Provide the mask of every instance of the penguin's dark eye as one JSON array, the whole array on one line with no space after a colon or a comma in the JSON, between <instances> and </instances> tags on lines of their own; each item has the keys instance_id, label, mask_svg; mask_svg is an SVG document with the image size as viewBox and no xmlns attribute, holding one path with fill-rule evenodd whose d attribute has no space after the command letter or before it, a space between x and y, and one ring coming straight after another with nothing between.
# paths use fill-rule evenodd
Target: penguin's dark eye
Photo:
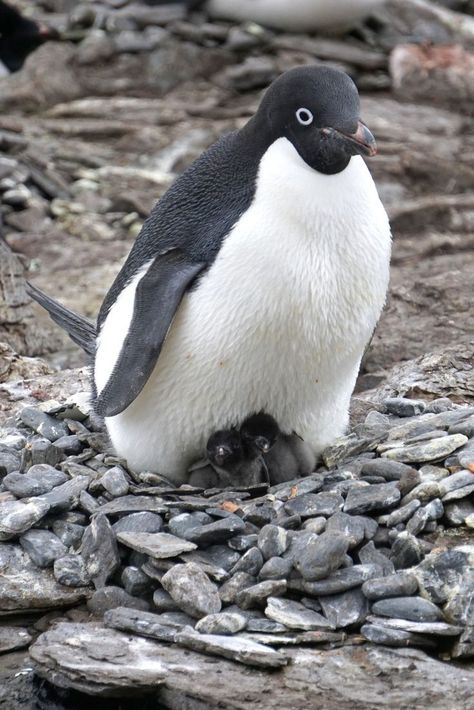
<instances>
[{"instance_id":1,"label":"penguin's dark eye","mask_svg":"<svg viewBox=\"0 0 474 710\"><path fill-rule=\"evenodd\" d=\"M309 109L305 108L299 108L296 112L297 119L300 124L306 126L310 125L313 121L313 114Z\"/></svg>"}]
</instances>

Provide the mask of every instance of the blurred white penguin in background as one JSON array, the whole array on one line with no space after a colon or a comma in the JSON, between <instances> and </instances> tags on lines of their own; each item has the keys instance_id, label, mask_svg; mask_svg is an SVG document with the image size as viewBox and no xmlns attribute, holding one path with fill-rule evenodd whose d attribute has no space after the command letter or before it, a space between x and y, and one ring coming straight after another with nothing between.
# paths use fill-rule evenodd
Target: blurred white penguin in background
<instances>
[{"instance_id":1,"label":"blurred white penguin in background","mask_svg":"<svg viewBox=\"0 0 474 710\"><path fill-rule=\"evenodd\" d=\"M373 11L385 4L386 0L209 0L204 6L211 17L230 20L239 22L252 21L265 26L292 32L308 32L319 31L333 33L343 32L350 29L360 21L364 20Z\"/></svg>"}]
</instances>

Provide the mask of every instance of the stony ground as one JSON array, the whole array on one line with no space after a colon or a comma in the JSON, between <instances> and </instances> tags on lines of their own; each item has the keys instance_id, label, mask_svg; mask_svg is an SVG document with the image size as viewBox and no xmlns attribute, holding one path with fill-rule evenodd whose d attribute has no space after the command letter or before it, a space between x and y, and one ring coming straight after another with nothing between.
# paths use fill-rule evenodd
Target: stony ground
<instances>
[{"instance_id":1,"label":"stony ground","mask_svg":"<svg viewBox=\"0 0 474 710\"><path fill-rule=\"evenodd\" d=\"M19 4L57 27L67 40L43 45L17 74L0 80L0 190L5 242L0 241L0 563L0 648L2 653L0 707L81 707L76 691L125 695L132 689L161 688L150 699L153 707L308 707L308 691L323 708L470 707L472 692L473 615L474 409L473 225L474 143L472 129L474 20L470 14L452 15L441 6L473 12L468 3L424 3L419 0L391 0L380 15L344 38L299 37L183 16L182 9L109 2L80 4L68 14L66 1ZM256 107L262 89L283 68L317 60L342 67L356 79L362 94L362 116L376 136L380 154L369 163L392 221L394 240L391 284L387 305L365 359L352 408L353 433L327 452L315 475L272 490L224 491L174 490L156 476L131 474L110 452L100 424L85 405L87 370L55 370L85 365L83 357L25 297L23 276L92 319L152 205L176 175L223 132L241 126ZM386 402L398 394L425 400L422 404ZM69 690L54 692L48 681ZM33 658L40 680L30 672Z\"/></svg>"}]
</instances>

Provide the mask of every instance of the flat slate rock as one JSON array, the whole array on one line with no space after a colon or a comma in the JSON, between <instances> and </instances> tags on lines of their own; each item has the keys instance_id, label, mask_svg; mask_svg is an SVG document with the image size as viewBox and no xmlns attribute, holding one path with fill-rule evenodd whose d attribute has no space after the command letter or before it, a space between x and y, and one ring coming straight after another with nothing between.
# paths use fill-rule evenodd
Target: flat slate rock
<instances>
[{"instance_id":1,"label":"flat slate rock","mask_svg":"<svg viewBox=\"0 0 474 710\"><path fill-rule=\"evenodd\" d=\"M387 627L373 623L362 625L360 632L362 636L373 643L391 647L425 647L434 648L435 644L432 640L420 634L416 634L409 631Z\"/></svg>"},{"instance_id":2,"label":"flat slate rock","mask_svg":"<svg viewBox=\"0 0 474 710\"><path fill-rule=\"evenodd\" d=\"M146 691L151 691L166 680L167 671L165 663L161 660L156 644L152 641L122 633L98 623L80 623L60 622L41 635L29 650L36 672L41 676L62 687L66 687L99 695L121 697L139 695Z\"/></svg>"},{"instance_id":3,"label":"flat slate rock","mask_svg":"<svg viewBox=\"0 0 474 710\"><path fill-rule=\"evenodd\" d=\"M39 499L34 498L29 501L15 500L7 500L0 503L0 541L8 540L28 530L48 513L50 507L48 503Z\"/></svg>"},{"instance_id":4,"label":"flat slate rock","mask_svg":"<svg viewBox=\"0 0 474 710\"><path fill-rule=\"evenodd\" d=\"M113 609L107 610L104 614L104 624L108 627L123 631L134 633L138 635L155 639L161 641L172 643L175 637L177 629L176 625L165 621L157 614L127 607L118 607Z\"/></svg>"},{"instance_id":5,"label":"flat slate rock","mask_svg":"<svg viewBox=\"0 0 474 710\"><path fill-rule=\"evenodd\" d=\"M236 515L232 515L208 524L193 527L182 533L186 540L191 541L199 546L207 546L225 542L245 530L245 524L243 520Z\"/></svg>"},{"instance_id":6,"label":"flat slate rock","mask_svg":"<svg viewBox=\"0 0 474 710\"><path fill-rule=\"evenodd\" d=\"M191 551L197 548L196 544L182 539L168 533L122 532L117 533L117 540L126 546L157 559L173 558L184 552Z\"/></svg>"},{"instance_id":7,"label":"flat slate rock","mask_svg":"<svg viewBox=\"0 0 474 710\"><path fill-rule=\"evenodd\" d=\"M434 710L445 710L448 696L450 706L459 710L471 710L474 672L465 666L447 665L416 649L380 647L369 644L362 646L349 646L321 651L313 648L285 648L285 654L291 661L277 673L244 673L241 665L222 658L216 663L209 663L209 659L199 654L191 654L178 646L142 639L148 645L130 646L130 635L117 632L112 637L102 624L87 624L84 631L92 654L79 672L75 671L77 653L83 660L87 651L81 624L62 622L60 633L53 633L57 627L42 634L36 643L33 654L35 670L43 677L64 687L72 687L92 695L114 694L124 696L135 689L135 673L139 674L139 684L153 686L160 682L151 675L156 668L155 663L167 664L165 700L168 706L182 708L184 697L196 699L203 707L226 706L231 696L236 710L247 710L250 701L261 710L302 710L308 707L308 697L313 694L317 697L319 706L344 710L365 710L371 707L380 707L380 699L385 697L387 707L418 707L421 698L430 697L430 707ZM97 638L113 639L109 660L98 660ZM115 643L118 639L121 652L114 657ZM112 662L115 666L112 677L107 673ZM68 653L64 653L64 643L68 640ZM143 690L139 685L135 692L142 695ZM91 664L91 677L87 666ZM316 635L320 632L305 632Z\"/></svg>"},{"instance_id":8,"label":"flat slate rock","mask_svg":"<svg viewBox=\"0 0 474 710\"><path fill-rule=\"evenodd\" d=\"M349 546L349 541L343 534L326 531L322 533L319 537L310 538L306 544L298 545L293 558L294 565L305 581L313 581L323 579L342 565Z\"/></svg>"},{"instance_id":9,"label":"flat slate rock","mask_svg":"<svg viewBox=\"0 0 474 710\"><path fill-rule=\"evenodd\" d=\"M377 615L412 621L427 622L431 622L443 620L443 615L439 608L430 601L421 597L395 597L386 599L382 599L372 604L372 612Z\"/></svg>"},{"instance_id":10,"label":"flat slate rock","mask_svg":"<svg viewBox=\"0 0 474 710\"><path fill-rule=\"evenodd\" d=\"M190 630L184 630L176 634L175 639L178 644L199 652L223 657L246 665L264 668L279 668L287 664L288 660L285 655L256 642L244 638L212 635L208 634L199 634Z\"/></svg>"},{"instance_id":11,"label":"flat slate rock","mask_svg":"<svg viewBox=\"0 0 474 710\"><path fill-rule=\"evenodd\" d=\"M33 639L27 629L17 626L0 626L0 654L16 650L27 647Z\"/></svg>"},{"instance_id":12,"label":"flat slate rock","mask_svg":"<svg viewBox=\"0 0 474 710\"><path fill-rule=\"evenodd\" d=\"M418 582L415 576L407 572L398 572L384 577L368 579L362 586L362 591L367 598L374 601L391 597L408 596L415 594L418 590Z\"/></svg>"},{"instance_id":13,"label":"flat slate rock","mask_svg":"<svg viewBox=\"0 0 474 710\"><path fill-rule=\"evenodd\" d=\"M440 636L459 636L463 631L463 627L446 623L442 621L426 622L417 622L404 619L400 619L380 617L373 615L367 616L367 622L377 624L389 628L398 629L416 633Z\"/></svg>"},{"instance_id":14,"label":"flat slate rock","mask_svg":"<svg viewBox=\"0 0 474 710\"><path fill-rule=\"evenodd\" d=\"M423 443L408 445L400 447L392 448L382 453L382 457L392 460L405 463L412 463L434 461L445 458L462 446L467 443L468 439L462 434L454 434L443 437L437 438Z\"/></svg>"},{"instance_id":15,"label":"flat slate rock","mask_svg":"<svg viewBox=\"0 0 474 710\"><path fill-rule=\"evenodd\" d=\"M84 600L89 593L82 588L72 589L57 583L50 569L39 569L19 546L10 544L0 544L0 613L19 611L31 611L72 606Z\"/></svg>"},{"instance_id":16,"label":"flat slate rock","mask_svg":"<svg viewBox=\"0 0 474 710\"><path fill-rule=\"evenodd\" d=\"M349 490L344 507L344 512L354 515L377 511L383 511L392 508L400 499L401 495L399 489L394 482L353 487Z\"/></svg>"},{"instance_id":17,"label":"flat slate rock","mask_svg":"<svg viewBox=\"0 0 474 710\"><path fill-rule=\"evenodd\" d=\"M314 596L336 594L362 585L365 581L381 574L381 566L374 564L360 564L337 570L325 579L311 582L304 581L302 587L305 592Z\"/></svg>"},{"instance_id":18,"label":"flat slate rock","mask_svg":"<svg viewBox=\"0 0 474 710\"><path fill-rule=\"evenodd\" d=\"M334 628L328 620L319 613L309 609L299 602L289 600L275 597L268 597L265 614L268 618L280 623L291 629L311 630L324 629L332 629Z\"/></svg>"},{"instance_id":19,"label":"flat slate rock","mask_svg":"<svg viewBox=\"0 0 474 710\"><path fill-rule=\"evenodd\" d=\"M137 495L128 495L108 502L100 506L99 512L109 515L116 515L124 513L130 513L146 511L159 514L167 512L167 508L160 499L151 496Z\"/></svg>"}]
</instances>

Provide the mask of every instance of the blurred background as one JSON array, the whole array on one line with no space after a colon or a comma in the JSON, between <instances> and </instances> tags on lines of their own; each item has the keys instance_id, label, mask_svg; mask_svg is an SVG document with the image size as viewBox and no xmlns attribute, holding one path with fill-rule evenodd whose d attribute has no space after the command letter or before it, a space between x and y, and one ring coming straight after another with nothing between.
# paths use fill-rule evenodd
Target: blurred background
<instances>
[{"instance_id":1,"label":"blurred background","mask_svg":"<svg viewBox=\"0 0 474 710\"><path fill-rule=\"evenodd\" d=\"M85 364L82 353L25 297L24 275L66 305L94 319L103 298L151 207L176 176L224 132L242 126L256 109L262 91L282 71L300 64L325 63L345 70L358 85L362 98L362 117L378 140L379 155L368 163L393 224L394 242L391 285L387 305L363 364L358 392L402 380L411 367L411 394L450 395L462 401L474 398L474 189L474 0L215 0L166 3L149 0L107 0L76 2L69 0L0 0L0 207L3 225L0 243L0 382ZM24 360L24 356L42 358L43 362Z\"/></svg>"}]
</instances>

